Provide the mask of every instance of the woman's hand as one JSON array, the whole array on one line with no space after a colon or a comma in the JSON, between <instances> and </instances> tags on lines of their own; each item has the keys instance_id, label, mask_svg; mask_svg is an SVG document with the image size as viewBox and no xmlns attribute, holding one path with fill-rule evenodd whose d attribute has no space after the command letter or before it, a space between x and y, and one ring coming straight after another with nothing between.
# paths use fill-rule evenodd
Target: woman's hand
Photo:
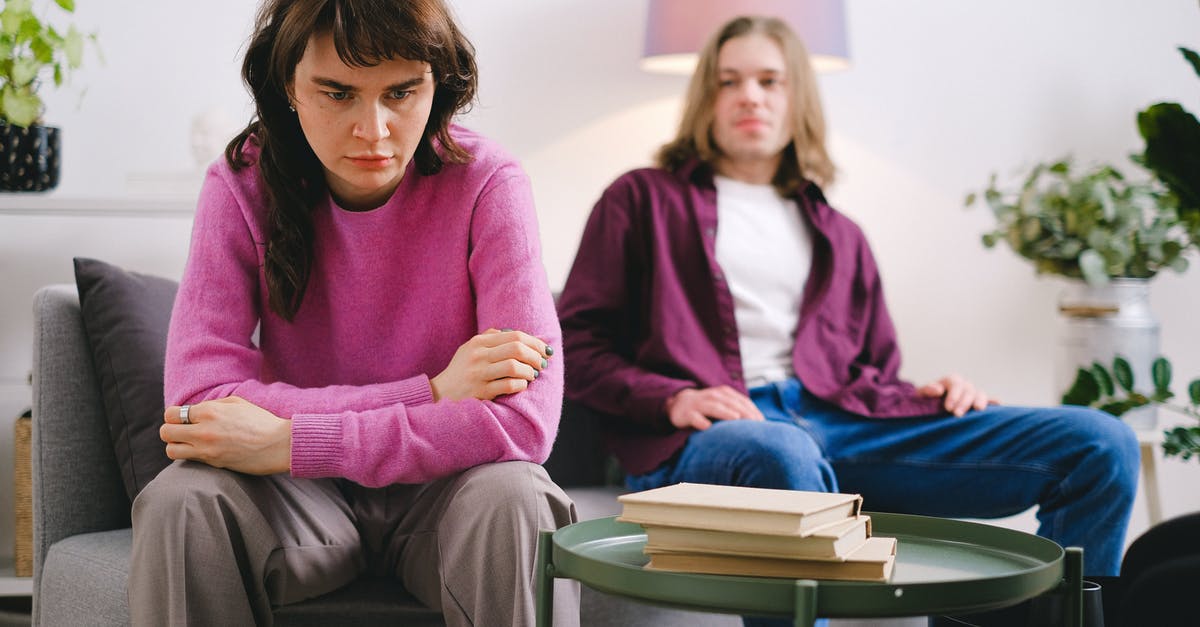
<instances>
[{"instance_id":1,"label":"woman's hand","mask_svg":"<svg viewBox=\"0 0 1200 627\"><path fill-rule=\"evenodd\" d=\"M701 431L710 428L713 419L728 420L746 419L760 421L765 420L764 416L750 398L729 386L722 385L703 389L686 388L673 395L666 403L666 408L671 424L680 429L691 428Z\"/></svg>"},{"instance_id":2,"label":"woman's hand","mask_svg":"<svg viewBox=\"0 0 1200 627\"><path fill-rule=\"evenodd\" d=\"M543 341L520 331L490 329L473 337L457 349L448 366L430 381L435 401L472 398L490 400L498 396L523 391L547 365L547 360L553 353L553 349Z\"/></svg>"},{"instance_id":3,"label":"woman's hand","mask_svg":"<svg viewBox=\"0 0 1200 627\"><path fill-rule=\"evenodd\" d=\"M962 417L970 409L981 410L987 407L989 403L995 401L988 398L987 394L977 388L969 381L957 374L953 374L918 388L917 394L924 397L944 397L943 408L957 417Z\"/></svg>"},{"instance_id":4,"label":"woman's hand","mask_svg":"<svg viewBox=\"0 0 1200 627\"><path fill-rule=\"evenodd\" d=\"M229 397L189 406L189 424L181 423L179 406L168 407L164 413L165 424L160 429L160 437L166 444L166 454L171 459L185 459L199 461L213 466L256 475L264 475L290 471L291 423L241 398Z\"/></svg>"}]
</instances>

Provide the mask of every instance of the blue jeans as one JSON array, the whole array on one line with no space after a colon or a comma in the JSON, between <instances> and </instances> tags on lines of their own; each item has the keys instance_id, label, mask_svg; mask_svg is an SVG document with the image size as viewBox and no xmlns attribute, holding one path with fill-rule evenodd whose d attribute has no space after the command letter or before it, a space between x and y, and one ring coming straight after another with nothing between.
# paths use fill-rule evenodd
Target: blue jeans
<instances>
[{"instance_id":1,"label":"blue jeans","mask_svg":"<svg viewBox=\"0 0 1200 627\"><path fill-rule=\"evenodd\" d=\"M1117 575L1129 517L1137 486L1140 450L1131 428L1105 412L1079 407L1036 408L993 406L961 417L939 416L893 419L870 419L850 414L805 392L799 380L792 379L750 389L750 397L768 420L716 421L708 430L692 433L681 453L648 474L626 478L629 489L640 490L686 481L690 482L855 493L863 495L865 510L948 517L993 518L1009 516L1038 504L1039 534L1065 546L1083 547L1087 575Z\"/></svg>"}]
</instances>

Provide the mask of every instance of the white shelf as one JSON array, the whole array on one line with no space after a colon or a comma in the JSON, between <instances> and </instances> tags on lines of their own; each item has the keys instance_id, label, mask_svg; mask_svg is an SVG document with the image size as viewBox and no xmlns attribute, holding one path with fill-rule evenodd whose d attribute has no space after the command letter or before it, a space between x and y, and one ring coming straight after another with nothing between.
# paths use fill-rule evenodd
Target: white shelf
<instances>
[{"instance_id":1,"label":"white shelf","mask_svg":"<svg viewBox=\"0 0 1200 627\"><path fill-rule=\"evenodd\" d=\"M28 577L18 577L14 576L14 566L11 558L0 558L0 597L27 596L32 596L32 578Z\"/></svg>"},{"instance_id":2,"label":"white shelf","mask_svg":"<svg viewBox=\"0 0 1200 627\"><path fill-rule=\"evenodd\" d=\"M191 216L197 203L194 196L164 195L144 195L120 197L79 197L58 195L53 192L39 193L0 192L0 215L45 216L164 217L174 217Z\"/></svg>"}]
</instances>

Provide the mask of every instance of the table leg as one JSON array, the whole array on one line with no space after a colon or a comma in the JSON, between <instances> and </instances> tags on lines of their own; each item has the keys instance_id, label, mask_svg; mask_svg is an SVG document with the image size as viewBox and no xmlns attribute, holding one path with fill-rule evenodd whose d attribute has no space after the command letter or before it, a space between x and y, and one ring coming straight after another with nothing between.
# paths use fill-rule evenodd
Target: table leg
<instances>
[{"instance_id":1,"label":"table leg","mask_svg":"<svg viewBox=\"0 0 1200 627\"><path fill-rule=\"evenodd\" d=\"M553 531L541 530L539 534L537 550L537 578L536 601L536 627L551 627L553 619L553 609L554 569L551 562L552 542Z\"/></svg>"},{"instance_id":2,"label":"table leg","mask_svg":"<svg viewBox=\"0 0 1200 627\"><path fill-rule=\"evenodd\" d=\"M1083 627L1084 623L1083 606L1083 550L1078 547L1067 547L1065 558L1065 582L1064 625L1071 627Z\"/></svg>"},{"instance_id":3,"label":"table leg","mask_svg":"<svg viewBox=\"0 0 1200 627\"><path fill-rule=\"evenodd\" d=\"M816 618L817 592L818 584L812 580L799 580L795 581L796 590L795 594L794 623L795 627L813 627Z\"/></svg>"},{"instance_id":4,"label":"table leg","mask_svg":"<svg viewBox=\"0 0 1200 627\"><path fill-rule=\"evenodd\" d=\"M1155 446L1161 437L1151 441L1140 441L1140 452L1142 471L1142 475L1148 511L1150 527L1162 522L1162 510L1156 470L1156 455Z\"/></svg>"}]
</instances>

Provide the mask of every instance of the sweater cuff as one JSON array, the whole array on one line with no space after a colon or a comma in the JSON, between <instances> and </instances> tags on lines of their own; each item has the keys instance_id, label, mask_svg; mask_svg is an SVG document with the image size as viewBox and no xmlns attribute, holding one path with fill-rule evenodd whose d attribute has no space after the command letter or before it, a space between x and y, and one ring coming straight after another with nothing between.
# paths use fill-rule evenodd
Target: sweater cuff
<instances>
[{"instance_id":1,"label":"sweater cuff","mask_svg":"<svg viewBox=\"0 0 1200 627\"><path fill-rule=\"evenodd\" d=\"M673 395L686 388L696 388L695 384L686 381L670 380L664 380L653 389L644 391L639 395L630 399L630 406L633 415L640 417L643 423L658 427L671 425L666 411L666 403Z\"/></svg>"},{"instance_id":2,"label":"sweater cuff","mask_svg":"<svg viewBox=\"0 0 1200 627\"><path fill-rule=\"evenodd\" d=\"M291 476L299 478L340 477L341 446L343 418L335 414L297 414L292 417Z\"/></svg>"},{"instance_id":3,"label":"sweater cuff","mask_svg":"<svg viewBox=\"0 0 1200 627\"><path fill-rule=\"evenodd\" d=\"M413 406L431 403L434 401L432 388L428 375L422 374L383 386L380 392L381 406L389 406L397 404L402 404L406 406Z\"/></svg>"}]
</instances>

